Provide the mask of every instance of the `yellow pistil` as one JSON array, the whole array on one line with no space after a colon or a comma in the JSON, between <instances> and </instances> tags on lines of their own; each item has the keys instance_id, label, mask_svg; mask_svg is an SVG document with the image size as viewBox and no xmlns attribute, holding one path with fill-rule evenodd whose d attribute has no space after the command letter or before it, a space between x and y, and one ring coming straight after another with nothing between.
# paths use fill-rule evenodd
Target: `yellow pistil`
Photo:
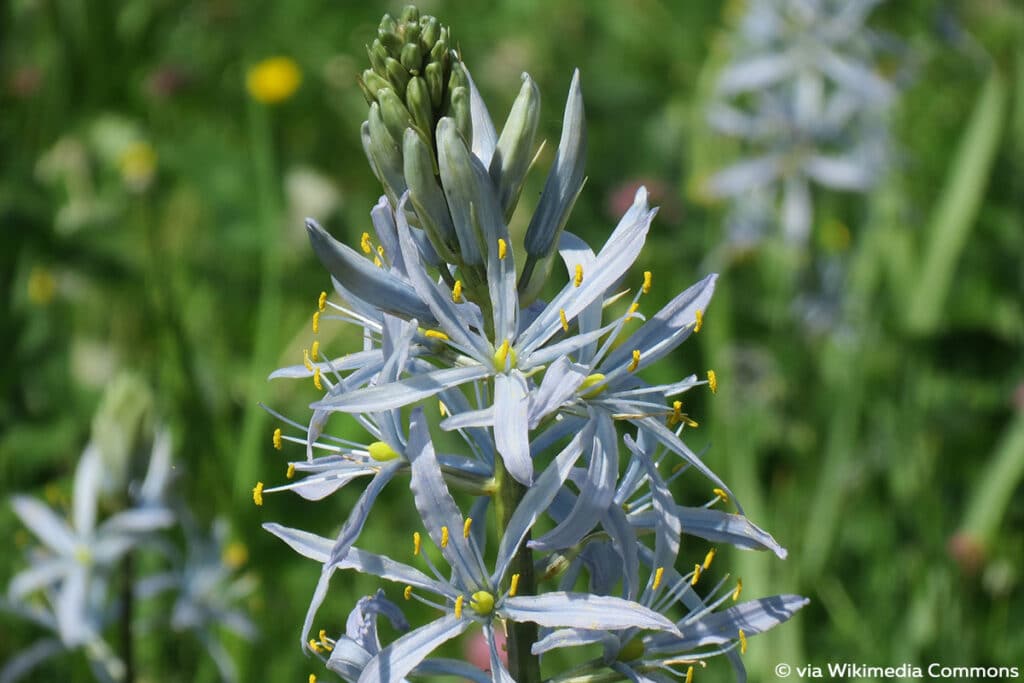
<instances>
[{"instance_id":1,"label":"yellow pistil","mask_svg":"<svg viewBox=\"0 0 1024 683\"><path fill-rule=\"evenodd\" d=\"M405 600L410 600L413 593L413 588L411 585L407 585L403 592L403 596Z\"/></svg>"},{"instance_id":2,"label":"yellow pistil","mask_svg":"<svg viewBox=\"0 0 1024 683\"><path fill-rule=\"evenodd\" d=\"M657 590L662 580L664 572L664 567L658 567L655 572L654 577L652 584L652 590Z\"/></svg>"},{"instance_id":3,"label":"yellow pistil","mask_svg":"<svg viewBox=\"0 0 1024 683\"><path fill-rule=\"evenodd\" d=\"M740 645L740 650L741 654L745 654L747 650L747 641L745 633L743 629L739 629L738 634Z\"/></svg>"},{"instance_id":4,"label":"yellow pistil","mask_svg":"<svg viewBox=\"0 0 1024 683\"><path fill-rule=\"evenodd\" d=\"M648 294L651 288L652 284L652 271L644 271L644 278L642 288L642 294Z\"/></svg>"},{"instance_id":5,"label":"yellow pistil","mask_svg":"<svg viewBox=\"0 0 1024 683\"><path fill-rule=\"evenodd\" d=\"M441 529L441 544L440 544L442 548L446 548L448 544L449 540L449 530L447 526L443 526Z\"/></svg>"},{"instance_id":6,"label":"yellow pistil","mask_svg":"<svg viewBox=\"0 0 1024 683\"><path fill-rule=\"evenodd\" d=\"M295 467L294 463L289 463L288 467L286 471L286 479L290 479L294 478L295 471Z\"/></svg>"},{"instance_id":7,"label":"yellow pistil","mask_svg":"<svg viewBox=\"0 0 1024 683\"><path fill-rule=\"evenodd\" d=\"M632 353L632 360L627 368L628 372L634 372L637 368L640 361L641 355L640 351L636 348Z\"/></svg>"},{"instance_id":8,"label":"yellow pistil","mask_svg":"<svg viewBox=\"0 0 1024 683\"><path fill-rule=\"evenodd\" d=\"M312 330L314 334L318 334L319 332L320 315L320 311L316 311L313 315L312 322Z\"/></svg>"},{"instance_id":9,"label":"yellow pistil","mask_svg":"<svg viewBox=\"0 0 1024 683\"><path fill-rule=\"evenodd\" d=\"M360 246L363 253L368 255L372 253L371 239L368 232L363 232L361 237Z\"/></svg>"},{"instance_id":10,"label":"yellow pistil","mask_svg":"<svg viewBox=\"0 0 1024 683\"><path fill-rule=\"evenodd\" d=\"M252 490L253 500L256 506L263 506L263 491L264 485L262 481L258 481L256 485Z\"/></svg>"},{"instance_id":11,"label":"yellow pistil","mask_svg":"<svg viewBox=\"0 0 1024 683\"><path fill-rule=\"evenodd\" d=\"M513 597L517 594L519 579L520 581L520 573L514 573L511 578L509 593L509 597Z\"/></svg>"},{"instance_id":12,"label":"yellow pistil","mask_svg":"<svg viewBox=\"0 0 1024 683\"><path fill-rule=\"evenodd\" d=\"M281 451L283 446L282 439L282 431L280 428L276 428L273 433L272 439L273 447L277 450Z\"/></svg>"},{"instance_id":13,"label":"yellow pistil","mask_svg":"<svg viewBox=\"0 0 1024 683\"><path fill-rule=\"evenodd\" d=\"M472 523L473 522L472 518L467 518L464 523L463 532L463 536L468 539L470 534Z\"/></svg>"},{"instance_id":14,"label":"yellow pistil","mask_svg":"<svg viewBox=\"0 0 1024 683\"><path fill-rule=\"evenodd\" d=\"M575 267L574 278L573 282L575 287L580 287L583 281L583 268L581 264L577 264Z\"/></svg>"},{"instance_id":15,"label":"yellow pistil","mask_svg":"<svg viewBox=\"0 0 1024 683\"><path fill-rule=\"evenodd\" d=\"M729 501L729 497L725 490L717 487L713 489L713 493L721 500L726 503L730 502Z\"/></svg>"},{"instance_id":16,"label":"yellow pistil","mask_svg":"<svg viewBox=\"0 0 1024 683\"><path fill-rule=\"evenodd\" d=\"M694 333L698 333L702 327L703 323L703 311L698 308L695 313Z\"/></svg>"},{"instance_id":17,"label":"yellow pistil","mask_svg":"<svg viewBox=\"0 0 1024 683\"><path fill-rule=\"evenodd\" d=\"M462 300L462 294L463 286L461 280L456 280L453 287L452 292L452 301L455 303L460 303Z\"/></svg>"},{"instance_id":18,"label":"yellow pistil","mask_svg":"<svg viewBox=\"0 0 1024 683\"><path fill-rule=\"evenodd\" d=\"M368 451L371 458L379 462L385 462L394 460L400 457L398 453L388 444L382 441L374 441L368 447Z\"/></svg>"},{"instance_id":19,"label":"yellow pistil","mask_svg":"<svg viewBox=\"0 0 1024 683\"><path fill-rule=\"evenodd\" d=\"M593 398L597 396L607 389L607 385L602 384L606 378L604 374L600 373L593 373L585 378L581 384L578 393L585 398ZM594 389L590 389L598 385L602 385Z\"/></svg>"},{"instance_id":20,"label":"yellow pistil","mask_svg":"<svg viewBox=\"0 0 1024 683\"><path fill-rule=\"evenodd\" d=\"M703 569L701 564L695 564L693 575L691 579L691 586L695 586L698 582L701 576Z\"/></svg>"},{"instance_id":21,"label":"yellow pistil","mask_svg":"<svg viewBox=\"0 0 1024 683\"><path fill-rule=\"evenodd\" d=\"M515 367L517 358L515 352L511 347L508 339L505 339L495 352L493 359L496 367L499 371L503 371L506 366L506 361L510 362L511 367Z\"/></svg>"},{"instance_id":22,"label":"yellow pistil","mask_svg":"<svg viewBox=\"0 0 1024 683\"><path fill-rule=\"evenodd\" d=\"M323 387L321 379L321 369L317 366L314 371L313 378L314 384L317 390L323 391Z\"/></svg>"},{"instance_id":23,"label":"yellow pistil","mask_svg":"<svg viewBox=\"0 0 1024 683\"><path fill-rule=\"evenodd\" d=\"M734 602L738 600L742 592L743 587L743 583L741 578L737 580L736 587L733 592L731 597Z\"/></svg>"},{"instance_id":24,"label":"yellow pistil","mask_svg":"<svg viewBox=\"0 0 1024 683\"><path fill-rule=\"evenodd\" d=\"M418 532L414 532L413 536L414 552L414 556L419 556L421 549L421 534Z\"/></svg>"},{"instance_id":25,"label":"yellow pistil","mask_svg":"<svg viewBox=\"0 0 1024 683\"><path fill-rule=\"evenodd\" d=\"M702 566L704 570L708 570L717 552L715 548L710 548L706 555Z\"/></svg>"},{"instance_id":26,"label":"yellow pistil","mask_svg":"<svg viewBox=\"0 0 1024 683\"><path fill-rule=\"evenodd\" d=\"M716 394L718 386L716 373L712 370L708 370L707 374L708 384L713 394Z\"/></svg>"},{"instance_id":27,"label":"yellow pistil","mask_svg":"<svg viewBox=\"0 0 1024 683\"><path fill-rule=\"evenodd\" d=\"M499 237L498 242L498 254L499 260L503 260L507 254L507 245L505 240Z\"/></svg>"},{"instance_id":28,"label":"yellow pistil","mask_svg":"<svg viewBox=\"0 0 1024 683\"><path fill-rule=\"evenodd\" d=\"M617 658L620 661L632 661L638 659L644 655L645 649L641 636L638 635L625 644L620 650Z\"/></svg>"},{"instance_id":29,"label":"yellow pistil","mask_svg":"<svg viewBox=\"0 0 1024 683\"><path fill-rule=\"evenodd\" d=\"M435 330L426 330L424 333L425 336L429 338L445 341L449 340L448 335L441 331Z\"/></svg>"},{"instance_id":30,"label":"yellow pistil","mask_svg":"<svg viewBox=\"0 0 1024 683\"><path fill-rule=\"evenodd\" d=\"M464 599L464 595L460 595L455 599L454 609L454 613L456 618L461 619L463 607Z\"/></svg>"},{"instance_id":31,"label":"yellow pistil","mask_svg":"<svg viewBox=\"0 0 1024 683\"><path fill-rule=\"evenodd\" d=\"M310 353L310 357L312 361L318 361L319 355L319 349L320 343L318 340L314 340L311 346Z\"/></svg>"},{"instance_id":32,"label":"yellow pistil","mask_svg":"<svg viewBox=\"0 0 1024 683\"><path fill-rule=\"evenodd\" d=\"M493 610L495 601L493 594L487 591L479 591L472 594L470 601L470 606L478 615L485 616L491 614Z\"/></svg>"},{"instance_id":33,"label":"yellow pistil","mask_svg":"<svg viewBox=\"0 0 1024 683\"><path fill-rule=\"evenodd\" d=\"M307 370L311 372L315 369L314 368L311 362L308 349L303 349L303 363Z\"/></svg>"},{"instance_id":34,"label":"yellow pistil","mask_svg":"<svg viewBox=\"0 0 1024 683\"><path fill-rule=\"evenodd\" d=\"M322 290L317 300L318 310L322 312L325 310L327 297L327 292Z\"/></svg>"},{"instance_id":35,"label":"yellow pistil","mask_svg":"<svg viewBox=\"0 0 1024 683\"><path fill-rule=\"evenodd\" d=\"M569 326L567 318L564 309L559 309L559 317L562 328L564 332L569 332Z\"/></svg>"},{"instance_id":36,"label":"yellow pistil","mask_svg":"<svg viewBox=\"0 0 1024 683\"><path fill-rule=\"evenodd\" d=\"M310 639L308 643L310 650L317 654L321 654L322 649L319 643L314 639Z\"/></svg>"},{"instance_id":37,"label":"yellow pistil","mask_svg":"<svg viewBox=\"0 0 1024 683\"><path fill-rule=\"evenodd\" d=\"M685 683L692 683L694 675L694 669L693 665L689 665L687 670L685 679Z\"/></svg>"}]
</instances>

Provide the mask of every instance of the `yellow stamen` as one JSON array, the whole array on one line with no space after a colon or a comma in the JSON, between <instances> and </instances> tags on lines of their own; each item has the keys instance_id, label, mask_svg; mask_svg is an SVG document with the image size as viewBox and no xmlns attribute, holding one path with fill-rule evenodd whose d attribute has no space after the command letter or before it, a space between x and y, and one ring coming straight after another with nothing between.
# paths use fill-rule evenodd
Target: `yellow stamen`
<instances>
[{"instance_id":1,"label":"yellow stamen","mask_svg":"<svg viewBox=\"0 0 1024 683\"><path fill-rule=\"evenodd\" d=\"M307 370L311 372L315 369L314 368L311 362L308 350L303 348L303 363Z\"/></svg>"},{"instance_id":2,"label":"yellow stamen","mask_svg":"<svg viewBox=\"0 0 1024 683\"><path fill-rule=\"evenodd\" d=\"M708 370L707 375L708 383L711 390L713 394L717 393L717 388L718 386L716 373L712 370Z\"/></svg>"},{"instance_id":3,"label":"yellow stamen","mask_svg":"<svg viewBox=\"0 0 1024 683\"><path fill-rule=\"evenodd\" d=\"M729 497L727 493L722 489L717 487L713 489L713 493L720 499L727 504L729 501Z\"/></svg>"},{"instance_id":4,"label":"yellow stamen","mask_svg":"<svg viewBox=\"0 0 1024 683\"><path fill-rule=\"evenodd\" d=\"M294 478L295 471L295 467L294 463L289 463L286 473L286 479L290 479Z\"/></svg>"},{"instance_id":5,"label":"yellow stamen","mask_svg":"<svg viewBox=\"0 0 1024 683\"><path fill-rule=\"evenodd\" d=\"M311 673L308 678L308 683L317 683L317 679L316 675Z\"/></svg>"},{"instance_id":6,"label":"yellow stamen","mask_svg":"<svg viewBox=\"0 0 1024 683\"><path fill-rule=\"evenodd\" d=\"M681 410L682 406L682 402L678 400L673 402L673 412L669 415L668 422L669 426L674 426L682 421L683 417Z\"/></svg>"},{"instance_id":7,"label":"yellow stamen","mask_svg":"<svg viewBox=\"0 0 1024 683\"><path fill-rule=\"evenodd\" d=\"M403 592L403 596L405 600L410 600L413 592L413 588L411 585L407 585Z\"/></svg>"},{"instance_id":8,"label":"yellow stamen","mask_svg":"<svg viewBox=\"0 0 1024 683\"><path fill-rule=\"evenodd\" d=\"M583 268L581 264L577 264L575 267L574 278L573 282L575 287L580 287L582 283L583 279Z\"/></svg>"},{"instance_id":9,"label":"yellow stamen","mask_svg":"<svg viewBox=\"0 0 1024 683\"><path fill-rule=\"evenodd\" d=\"M372 252L371 240L370 236L368 232L363 232L361 237L360 246L363 252L368 255Z\"/></svg>"},{"instance_id":10,"label":"yellow stamen","mask_svg":"<svg viewBox=\"0 0 1024 683\"><path fill-rule=\"evenodd\" d=\"M472 523L473 522L472 518L467 518L464 523L463 532L463 536L468 539L470 534Z\"/></svg>"},{"instance_id":11,"label":"yellow stamen","mask_svg":"<svg viewBox=\"0 0 1024 683\"><path fill-rule=\"evenodd\" d=\"M383 268L383 263L379 257L375 256L373 260L374 265L379 268Z\"/></svg>"},{"instance_id":12,"label":"yellow stamen","mask_svg":"<svg viewBox=\"0 0 1024 683\"><path fill-rule=\"evenodd\" d=\"M630 305L627 314L626 319L630 321L639 308L639 302L635 302Z\"/></svg>"},{"instance_id":13,"label":"yellow stamen","mask_svg":"<svg viewBox=\"0 0 1024 683\"><path fill-rule=\"evenodd\" d=\"M739 629L738 634L739 635L740 649L741 654L745 654L747 650L747 641L745 633L743 629Z\"/></svg>"},{"instance_id":14,"label":"yellow stamen","mask_svg":"<svg viewBox=\"0 0 1024 683\"><path fill-rule=\"evenodd\" d=\"M503 260L507 254L507 245L504 239L500 238L498 240L498 254L499 260Z\"/></svg>"},{"instance_id":15,"label":"yellow stamen","mask_svg":"<svg viewBox=\"0 0 1024 683\"><path fill-rule=\"evenodd\" d=\"M464 600L464 595L460 595L455 599L454 612L456 618L461 618Z\"/></svg>"},{"instance_id":16,"label":"yellow stamen","mask_svg":"<svg viewBox=\"0 0 1024 683\"><path fill-rule=\"evenodd\" d=\"M657 590L662 580L664 571L664 567L658 567L655 572L654 577L652 584L652 590Z\"/></svg>"},{"instance_id":17,"label":"yellow stamen","mask_svg":"<svg viewBox=\"0 0 1024 683\"><path fill-rule=\"evenodd\" d=\"M732 600L737 601L742 593L743 585L742 579L741 578L737 580L737 584L732 594Z\"/></svg>"},{"instance_id":18,"label":"yellow stamen","mask_svg":"<svg viewBox=\"0 0 1024 683\"><path fill-rule=\"evenodd\" d=\"M383 258L385 254L385 250L383 246L384 245L378 245L378 246L376 250L378 255Z\"/></svg>"},{"instance_id":19,"label":"yellow stamen","mask_svg":"<svg viewBox=\"0 0 1024 683\"><path fill-rule=\"evenodd\" d=\"M379 462L385 462L394 460L400 457L398 453L388 444L382 441L375 441L368 445L368 452L371 458Z\"/></svg>"},{"instance_id":20,"label":"yellow stamen","mask_svg":"<svg viewBox=\"0 0 1024 683\"><path fill-rule=\"evenodd\" d=\"M640 351L637 349L632 351L632 360L627 369L630 372L634 372L637 368L640 361L641 356Z\"/></svg>"},{"instance_id":21,"label":"yellow stamen","mask_svg":"<svg viewBox=\"0 0 1024 683\"><path fill-rule=\"evenodd\" d=\"M703 570L701 564L696 564L694 570L693 575L691 579L691 587L697 584L701 576Z\"/></svg>"},{"instance_id":22,"label":"yellow stamen","mask_svg":"<svg viewBox=\"0 0 1024 683\"><path fill-rule=\"evenodd\" d=\"M318 340L314 340L311 346L310 353L310 357L312 361L317 361L319 357L319 349L320 343Z\"/></svg>"},{"instance_id":23,"label":"yellow stamen","mask_svg":"<svg viewBox=\"0 0 1024 683\"><path fill-rule=\"evenodd\" d=\"M563 331L568 332L569 330L569 326L567 318L564 309L560 309L559 314L560 321Z\"/></svg>"},{"instance_id":24,"label":"yellow stamen","mask_svg":"<svg viewBox=\"0 0 1024 683\"><path fill-rule=\"evenodd\" d=\"M685 683L692 683L694 675L694 669L693 665L689 665L687 670L685 679Z\"/></svg>"},{"instance_id":25,"label":"yellow stamen","mask_svg":"<svg viewBox=\"0 0 1024 683\"><path fill-rule=\"evenodd\" d=\"M313 379L316 389L322 391L323 387L321 379L321 369L317 366L314 371Z\"/></svg>"},{"instance_id":26,"label":"yellow stamen","mask_svg":"<svg viewBox=\"0 0 1024 683\"><path fill-rule=\"evenodd\" d=\"M277 450L282 450L283 445L282 440L282 431L280 428L276 428L273 433L272 439L273 447Z\"/></svg>"},{"instance_id":27,"label":"yellow stamen","mask_svg":"<svg viewBox=\"0 0 1024 683\"><path fill-rule=\"evenodd\" d=\"M310 650L317 654L320 654L322 649L319 644L315 639L310 639L309 643L308 643Z\"/></svg>"},{"instance_id":28,"label":"yellow stamen","mask_svg":"<svg viewBox=\"0 0 1024 683\"><path fill-rule=\"evenodd\" d=\"M413 536L414 550L414 556L418 556L420 554L421 546L421 534L418 532L414 532Z\"/></svg>"},{"instance_id":29,"label":"yellow stamen","mask_svg":"<svg viewBox=\"0 0 1024 683\"><path fill-rule=\"evenodd\" d=\"M652 284L652 271L644 271L644 278L642 288L642 294L648 294L651 288Z\"/></svg>"},{"instance_id":30,"label":"yellow stamen","mask_svg":"<svg viewBox=\"0 0 1024 683\"><path fill-rule=\"evenodd\" d=\"M456 280L453 287L452 292L452 299L454 303L460 303L462 300L462 292L463 286L461 280Z\"/></svg>"},{"instance_id":31,"label":"yellow stamen","mask_svg":"<svg viewBox=\"0 0 1024 683\"><path fill-rule=\"evenodd\" d=\"M312 322L312 329L314 334L319 334L320 311L316 311L313 315Z\"/></svg>"},{"instance_id":32,"label":"yellow stamen","mask_svg":"<svg viewBox=\"0 0 1024 683\"><path fill-rule=\"evenodd\" d=\"M445 341L449 340L448 335L441 331L435 330L426 330L424 333L425 336L429 338Z\"/></svg>"},{"instance_id":33,"label":"yellow stamen","mask_svg":"<svg viewBox=\"0 0 1024 683\"><path fill-rule=\"evenodd\" d=\"M698 333L702 327L703 323L703 311L699 309L695 313L695 318L694 333Z\"/></svg>"},{"instance_id":34,"label":"yellow stamen","mask_svg":"<svg viewBox=\"0 0 1024 683\"><path fill-rule=\"evenodd\" d=\"M322 646L325 650L329 652L333 650L333 646L331 646L327 639L326 631L325 629L321 629L318 634L319 641Z\"/></svg>"},{"instance_id":35,"label":"yellow stamen","mask_svg":"<svg viewBox=\"0 0 1024 683\"><path fill-rule=\"evenodd\" d=\"M440 416L445 417L449 415L450 413L447 407L443 401L439 399L438 403Z\"/></svg>"},{"instance_id":36,"label":"yellow stamen","mask_svg":"<svg viewBox=\"0 0 1024 683\"><path fill-rule=\"evenodd\" d=\"M509 597L513 597L517 594L519 579L520 581L520 573L516 573L512 575L510 584Z\"/></svg>"},{"instance_id":37,"label":"yellow stamen","mask_svg":"<svg viewBox=\"0 0 1024 683\"><path fill-rule=\"evenodd\" d=\"M318 310L322 312L325 310L326 305L327 295L326 291L322 291L318 298Z\"/></svg>"},{"instance_id":38,"label":"yellow stamen","mask_svg":"<svg viewBox=\"0 0 1024 683\"><path fill-rule=\"evenodd\" d=\"M447 526L443 526L441 530L441 547L446 548L448 544L449 538L449 530Z\"/></svg>"},{"instance_id":39,"label":"yellow stamen","mask_svg":"<svg viewBox=\"0 0 1024 683\"><path fill-rule=\"evenodd\" d=\"M264 485L262 481L258 481L256 485L252 490L253 500L256 506L263 506L263 491Z\"/></svg>"},{"instance_id":40,"label":"yellow stamen","mask_svg":"<svg viewBox=\"0 0 1024 683\"><path fill-rule=\"evenodd\" d=\"M703 569L708 570L717 552L715 548L711 548L707 553L704 560L703 565Z\"/></svg>"}]
</instances>

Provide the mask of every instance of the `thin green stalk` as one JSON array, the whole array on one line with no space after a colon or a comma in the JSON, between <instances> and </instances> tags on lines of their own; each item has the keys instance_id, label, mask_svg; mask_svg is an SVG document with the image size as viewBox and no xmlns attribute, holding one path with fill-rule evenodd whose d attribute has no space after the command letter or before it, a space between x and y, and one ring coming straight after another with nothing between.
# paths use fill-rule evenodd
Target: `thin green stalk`
<instances>
[{"instance_id":1,"label":"thin green stalk","mask_svg":"<svg viewBox=\"0 0 1024 683\"><path fill-rule=\"evenodd\" d=\"M1019 413L1005 430L988 465L983 469L984 475L974 491L967 507L962 532L985 548L992 544L1012 498L1024 476L1024 413Z\"/></svg>"},{"instance_id":2,"label":"thin green stalk","mask_svg":"<svg viewBox=\"0 0 1024 683\"><path fill-rule=\"evenodd\" d=\"M541 683L539 658L531 653L533 644L538 641L538 626L532 623L509 622L507 648L510 674L519 683ZM498 495L494 498L500 532L506 528L513 514L526 492L525 487L510 476L499 458L495 458L495 478L498 488ZM511 573L519 575L518 594L527 595L536 594L536 581L534 570L532 551L527 545L530 539L529 533L524 539L511 564Z\"/></svg>"}]
</instances>

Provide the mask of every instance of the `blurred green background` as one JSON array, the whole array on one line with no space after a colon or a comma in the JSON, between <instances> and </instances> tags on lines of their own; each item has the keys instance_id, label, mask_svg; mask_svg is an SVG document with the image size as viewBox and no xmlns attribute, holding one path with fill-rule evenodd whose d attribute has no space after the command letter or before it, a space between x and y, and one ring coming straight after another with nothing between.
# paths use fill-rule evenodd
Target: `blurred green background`
<instances>
[{"instance_id":1,"label":"blurred green background","mask_svg":"<svg viewBox=\"0 0 1024 683\"><path fill-rule=\"evenodd\" d=\"M660 367L674 376L715 368L721 389L686 404L701 426L688 437L740 497L751 517L790 550L788 560L742 552L723 553L715 569L743 577L745 597L799 591L813 600L790 624L753 641L745 658L753 680L774 680L774 663L1020 665L1024 658L1024 501L1024 97L1024 9L1013 0L891 2L876 8L867 24L899 38L914 69L890 113L892 168L871 193L858 195L816 190L812 239L802 246L771 238L733 246L723 229L725 205L702 201L693 186L741 153L731 141L713 136L705 120L711 87L743 3L509 0L477 3L426 1L419 5L448 23L496 121L502 122L525 70L535 78L545 101L540 124L549 145L523 196L537 196L558 135L571 69L581 68L589 129L588 183L567 228L599 244L617 220L623 192L643 181L662 208L639 266L654 271L657 304L714 268L723 275L703 331ZM330 284L305 242L301 219L311 214L349 244L357 241L379 192L357 139L366 106L355 81L382 12L402 9L393 3L124 0L10 0L0 4L0 339L0 493L27 492L66 505L71 474L105 385L122 369L140 372L155 390L158 410L174 435L180 490L201 520L227 515L261 585L248 606L261 632L256 642L231 641L244 680L296 681L327 673L297 647L301 621L319 569L259 529L268 520L333 534L359 491L347 489L320 504L278 494L256 509L248 492L255 481L283 482L285 458L271 447L272 422L257 401L304 422L316 393L311 383L264 381L274 368L299 362L317 295ZM214 670L192 645L146 638L138 645L140 681L213 680ZM296 95L273 107L252 101L244 87L247 68L274 54L293 58L303 75ZM376 509L364 537L407 539L413 519L394 487ZM376 588L373 581L340 575L317 622L338 630L356 597ZM0 662L38 636L31 627L0 614ZM89 680L81 659L50 662L33 680ZM0 508L0 536L26 541L7 504ZM0 557L0 584L21 566L20 552ZM728 680L727 663L714 661L697 680ZM336 326L332 346L340 350L359 343Z\"/></svg>"}]
</instances>

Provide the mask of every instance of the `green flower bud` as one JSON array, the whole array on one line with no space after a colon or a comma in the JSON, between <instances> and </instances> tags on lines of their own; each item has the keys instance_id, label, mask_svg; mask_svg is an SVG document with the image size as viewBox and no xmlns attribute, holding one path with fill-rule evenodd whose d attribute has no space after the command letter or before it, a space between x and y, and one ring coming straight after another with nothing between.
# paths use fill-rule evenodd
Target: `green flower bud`
<instances>
[{"instance_id":1,"label":"green flower bud","mask_svg":"<svg viewBox=\"0 0 1024 683\"><path fill-rule=\"evenodd\" d=\"M406 103L413 121L419 132L429 140L433 125L432 108L427 84L423 77L414 77L409 84L406 95Z\"/></svg>"},{"instance_id":2,"label":"green flower bud","mask_svg":"<svg viewBox=\"0 0 1024 683\"><path fill-rule=\"evenodd\" d=\"M406 129L403 148L405 177L410 193L409 197L421 226L437 252L448 263L458 263L458 240L443 191L437 181L432 150L413 129Z\"/></svg>"},{"instance_id":3,"label":"green flower bud","mask_svg":"<svg viewBox=\"0 0 1024 683\"><path fill-rule=\"evenodd\" d=\"M468 146L472 147L472 124L470 98L468 88L462 87L458 87L451 92L451 101L450 114L454 121L459 133L463 138Z\"/></svg>"},{"instance_id":4,"label":"green flower bud","mask_svg":"<svg viewBox=\"0 0 1024 683\"><path fill-rule=\"evenodd\" d=\"M539 120L540 106L540 94L539 90L528 74L523 74L521 89L511 109L496 146L489 170L493 184L498 190L499 199L506 222L511 219L520 195L526 175L532 162L535 136Z\"/></svg>"},{"instance_id":5,"label":"green flower bud","mask_svg":"<svg viewBox=\"0 0 1024 683\"><path fill-rule=\"evenodd\" d=\"M428 65L424 71L432 108L436 111L441 107L444 88L444 82L441 64L436 62Z\"/></svg>"},{"instance_id":6,"label":"green flower bud","mask_svg":"<svg viewBox=\"0 0 1024 683\"><path fill-rule=\"evenodd\" d=\"M410 4L404 7L400 16L401 23L418 22L420 18L418 7Z\"/></svg>"},{"instance_id":7,"label":"green flower bud","mask_svg":"<svg viewBox=\"0 0 1024 683\"><path fill-rule=\"evenodd\" d=\"M479 161L472 155L465 141L459 132L455 120L445 116L438 125L437 135L439 166L442 183L459 243L459 253L461 262L471 266L480 266L484 260L481 245L483 238L478 229L478 222L475 218L472 206L478 201L477 182L474 176L474 161L479 166Z\"/></svg>"},{"instance_id":8,"label":"green flower bud","mask_svg":"<svg viewBox=\"0 0 1024 683\"><path fill-rule=\"evenodd\" d=\"M409 73L402 65L399 60L389 57L385 61L386 70L388 75L388 79L394 88L398 95L404 97L406 88L410 77Z\"/></svg>"},{"instance_id":9,"label":"green flower bud","mask_svg":"<svg viewBox=\"0 0 1024 683\"><path fill-rule=\"evenodd\" d=\"M369 119L365 127L364 148L374 170L376 174L392 201L397 204L397 200L404 192L406 188L403 172L403 165L400 148L390 133L382 117L379 105L375 102L371 105Z\"/></svg>"},{"instance_id":10,"label":"green flower bud","mask_svg":"<svg viewBox=\"0 0 1024 683\"><path fill-rule=\"evenodd\" d=\"M377 91L377 98L382 118L393 140L397 141L402 140L406 128L413 126L413 120L403 102L395 92L388 87ZM396 142L396 150L398 146Z\"/></svg>"},{"instance_id":11,"label":"green flower bud","mask_svg":"<svg viewBox=\"0 0 1024 683\"><path fill-rule=\"evenodd\" d=\"M422 49L418 43L407 43L403 46L400 58L401 65L410 73L414 75L418 75L422 66Z\"/></svg>"}]
</instances>

